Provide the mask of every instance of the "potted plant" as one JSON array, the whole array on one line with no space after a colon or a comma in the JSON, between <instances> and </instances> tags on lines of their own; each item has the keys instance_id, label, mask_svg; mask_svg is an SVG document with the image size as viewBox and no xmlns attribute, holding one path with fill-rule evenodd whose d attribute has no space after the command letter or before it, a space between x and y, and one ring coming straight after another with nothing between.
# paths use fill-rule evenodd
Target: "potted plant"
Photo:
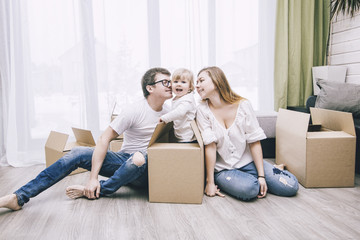
<instances>
[{"instance_id":1,"label":"potted plant","mask_svg":"<svg viewBox=\"0 0 360 240\"><path fill-rule=\"evenodd\" d=\"M340 13L344 15L350 15L352 19L352 16L353 18L355 14L360 8L360 0L331 0L330 5L330 19L329 32L327 44L327 64L330 64L329 60L330 54L331 42L332 26L332 22L336 16Z\"/></svg>"},{"instance_id":2,"label":"potted plant","mask_svg":"<svg viewBox=\"0 0 360 240\"><path fill-rule=\"evenodd\" d=\"M332 21L335 16L337 16L341 11L344 15L346 14L351 16L352 18L356 12L360 9L360 0L331 0L330 23Z\"/></svg>"},{"instance_id":3,"label":"potted plant","mask_svg":"<svg viewBox=\"0 0 360 240\"><path fill-rule=\"evenodd\" d=\"M331 0L330 5L330 22L328 39L327 44L327 64L330 64L330 58L331 38L330 38L332 31L332 22L334 18L340 13L353 17L358 10L359 12L360 6L360 0ZM314 95L316 95L320 90L316 84L317 79L326 79L332 81L346 82L345 81L347 68L344 66L333 66L327 65L325 66L317 66L312 68L313 78L313 83Z\"/></svg>"}]
</instances>

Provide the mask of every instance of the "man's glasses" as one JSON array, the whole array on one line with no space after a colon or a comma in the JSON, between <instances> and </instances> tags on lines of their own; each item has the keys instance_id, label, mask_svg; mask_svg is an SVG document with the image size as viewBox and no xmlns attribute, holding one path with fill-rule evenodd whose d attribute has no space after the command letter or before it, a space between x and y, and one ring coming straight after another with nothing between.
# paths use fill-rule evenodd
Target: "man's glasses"
<instances>
[{"instance_id":1,"label":"man's glasses","mask_svg":"<svg viewBox=\"0 0 360 240\"><path fill-rule=\"evenodd\" d=\"M164 80L160 80L156 82L149 84L147 85L154 85L161 82L164 87L169 87L171 85L171 81L166 79L162 79Z\"/></svg>"}]
</instances>

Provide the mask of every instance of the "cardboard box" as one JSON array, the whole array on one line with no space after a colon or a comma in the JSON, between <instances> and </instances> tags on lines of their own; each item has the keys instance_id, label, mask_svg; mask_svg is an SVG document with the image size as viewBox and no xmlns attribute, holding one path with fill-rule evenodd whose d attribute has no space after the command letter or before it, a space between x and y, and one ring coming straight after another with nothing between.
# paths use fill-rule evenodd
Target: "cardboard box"
<instances>
[{"instance_id":1,"label":"cardboard box","mask_svg":"<svg viewBox=\"0 0 360 240\"><path fill-rule=\"evenodd\" d=\"M95 142L93 137L91 131L77 128L71 128L77 141L73 142L67 142L69 135L61 133L55 131L51 131L45 145L46 167L48 167L69 152L73 147L80 146L84 146L93 147L95 146ZM71 174L82 173L88 170L81 168L77 168L79 169L74 170Z\"/></svg>"},{"instance_id":2,"label":"cardboard box","mask_svg":"<svg viewBox=\"0 0 360 240\"><path fill-rule=\"evenodd\" d=\"M120 136L110 142L110 145L109 150L115 152L121 151L119 150L121 149L123 142L123 134L120 135ZM115 105L113 111L110 119L111 123L118 115L114 113Z\"/></svg>"},{"instance_id":3,"label":"cardboard box","mask_svg":"<svg viewBox=\"0 0 360 240\"><path fill-rule=\"evenodd\" d=\"M110 122L112 122L118 115L113 113L111 115Z\"/></svg>"},{"instance_id":4,"label":"cardboard box","mask_svg":"<svg viewBox=\"0 0 360 240\"><path fill-rule=\"evenodd\" d=\"M171 142L172 137L169 133L173 128L172 122L167 124L163 123L159 123L156 128L150 141L148 149L148 163L149 185L149 202L155 202L178 203L190 203L201 204L204 192L204 151L203 142L195 121L191 123L198 143L175 143Z\"/></svg>"},{"instance_id":5,"label":"cardboard box","mask_svg":"<svg viewBox=\"0 0 360 240\"><path fill-rule=\"evenodd\" d=\"M282 109L279 110L276 127L276 164L285 164L288 170L296 176L301 184L305 187L354 187L355 165L355 148L356 140L355 131L352 114L350 113L314 108L310 108L313 126L309 126L310 114Z\"/></svg>"},{"instance_id":6,"label":"cardboard box","mask_svg":"<svg viewBox=\"0 0 360 240\"><path fill-rule=\"evenodd\" d=\"M109 150L115 152L121 151L119 150L121 149L123 142L123 138L121 137L122 135L121 136L111 141L110 144Z\"/></svg>"}]
</instances>

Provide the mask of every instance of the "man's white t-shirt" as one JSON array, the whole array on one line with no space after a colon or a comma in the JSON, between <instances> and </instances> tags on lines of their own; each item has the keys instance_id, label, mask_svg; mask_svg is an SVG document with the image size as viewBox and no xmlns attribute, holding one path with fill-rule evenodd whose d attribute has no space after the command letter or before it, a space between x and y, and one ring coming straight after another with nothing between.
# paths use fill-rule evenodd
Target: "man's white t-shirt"
<instances>
[{"instance_id":1,"label":"man's white t-shirt","mask_svg":"<svg viewBox=\"0 0 360 240\"><path fill-rule=\"evenodd\" d=\"M144 99L129 105L124 108L118 115L110 124L111 128L120 135L123 134L124 136L124 141L122 145L121 151L128 153L133 153L138 151L142 151L147 149L149 142L156 126L159 122L160 117L164 114L168 112L169 108L164 105L161 111L154 111L149 105L146 99Z\"/></svg>"}]
</instances>

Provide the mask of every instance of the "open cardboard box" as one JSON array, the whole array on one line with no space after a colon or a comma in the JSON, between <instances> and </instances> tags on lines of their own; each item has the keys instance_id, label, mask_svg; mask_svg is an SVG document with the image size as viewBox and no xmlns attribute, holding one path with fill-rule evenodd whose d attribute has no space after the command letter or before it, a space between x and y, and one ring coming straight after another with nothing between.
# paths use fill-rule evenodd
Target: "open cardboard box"
<instances>
[{"instance_id":1,"label":"open cardboard box","mask_svg":"<svg viewBox=\"0 0 360 240\"><path fill-rule=\"evenodd\" d=\"M111 139L109 150L115 152L116 152L120 151L123 143L123 140L122 135L117 138L112 140Z\"/></svg>"},{"instance_id":2,"label":"open cardboard box","mask_svg":"<svg viewBox=\"0 0 360 240\"><path fill-rule=\"evenodd\" d=\"M149 143L148 152L149 195L149 202L155 202L178 203L190 203L201 204L204 192L204 151L203 142L195 121L192 121L191 125L196 137L198 143L176 143L172 142L172 138L173 122L167 124L163 123L159 123L156 128Z\"/></svg>"},{"instance_id":3,"label":"open cardboard box","mask_svg":"<svg viewBox=\"0 0 360 240\"><path fill-rule=\"evenodd\" d=\"M95 146L95 142L93 137L91 131L77 128L71 128L77 141L73 142L67 142L69 135L61 133L55 131L51 131L45 145L46 167L48 167L69 152L73 147L80 146L84 146L93 147ZM88 171L82 168L79 168L75 170L70 174L82 173L80 172Z\"/></svg>"},{"instance_id":4,"label":"open cardboard box","mask_svg":"<svg viewBox=\"0 0 360 240\"><path fill-rule=\"evenodd\" d=\"M120 136L115 139L113 139L110 143L110 145L109 150L115 152L121 151L119 150L121 149L123 142L123 134L120 135ZM110 119L111 122L119 115L115 114L114 113L114 112L116 104L115 103Z\"/></svg>"},{"instance_id":5,"label":"open cardboard box","mask_svg":"<svg viewBox=\"0 0 360 240\"><path fill-rule=\"evenodd\" d=\"M276 126L276 164L286 164L287 169L297 177L299 182L305 187L353 187L355 174L355 151L356 137L352 114L344 112L315 108L310 108L313 126L309 126L310 114L282 109L279 110Z\"/></svg>"}]
</instances>

